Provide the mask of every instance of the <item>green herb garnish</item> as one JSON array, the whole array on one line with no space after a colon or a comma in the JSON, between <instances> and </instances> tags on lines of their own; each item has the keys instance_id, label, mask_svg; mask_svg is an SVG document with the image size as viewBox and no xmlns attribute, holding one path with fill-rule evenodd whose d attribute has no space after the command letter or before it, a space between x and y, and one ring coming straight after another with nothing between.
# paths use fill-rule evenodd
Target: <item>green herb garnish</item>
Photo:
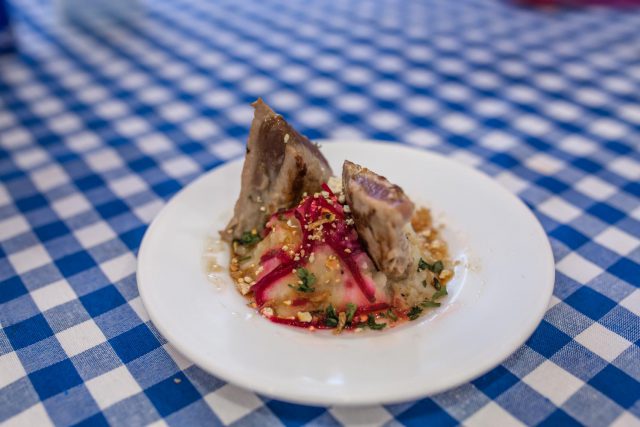
<instances>
[{"instance_id":1,"label":"green herb garnish","mask_svg":"<svg viewBox=\"0 0 640 427\"><path fill-rule=\"evenodd\" d=\"M356 305L352 303L348 303L347 305L346 316L346 321L347 323L351 323L355 314L357 307Z\"/></svg>"},{"instance_id":2,"label":"green herb garnish","mask_svg":"<svg viewBox=\"0 0 640 427\"><path fill-rule=\"evenodd\" d=\"M413 321L414 320L416 320L421 314L423 310L420 306L415 306L411 308L407 314L408 318Z\"/></svg>"},{"instance_id":3,"label":"green herb garnish","mask_svg":"<svg viewBox=\"0 0 640 427\"><path fill-rule=\"evenodd\" d=\"M330 327L337 327L338 323L339 323L338 316L333 306L330 304L327 308L325 312L325 324Z\"/></svg>"},{"instance_id":4,"label":"green herb garnish","mask_svg":"<svg viewBox=\"0 0 640 427\"><path fill-rule=\"evenodd\" d=\"M441 260L437 261L432 265L431 271L436 274L438 274L445 268Z\"/></svg>"},{"instance_id":5,"label":"green herb garnish","mask_svg":"<svg viewBox=\"0 0 640 427\"><path fill-rule=\"evenodd\" d=\"M418 263L418 267L417 272L423 271L428 269L430 271L436 274L438 274L444 269L444 265L442 261L437 261L432 264L430 264L425 261L421 258L420 258Z\"/></svg>"},{"instance_id":6,"label":"green herb garnish","mask_svg":"<svg viewBox=\"0 0 640 427\"><path fill-rule=\"evenodd\" d=\"M441 285L440 282L437 277L434 277L433 285L437 291L441 289Z\"/></svg>"},{"instance_id":7,"label":"green herb garnish","mask_svg":"<svg viewBox=\"0 0 640 427\"><path fill-rule=\"evenodd\" d=\"M427 282L428 281L424 280L422 282L423 287L426 288L427 286Z\"/></svg>"},{"instance_id":8,"label":"green herb garnish","mask_svg":"<svg viewBox=\"0 0 640 427\"><path fill-rule=\"evenodd\" d=\"M410 320L414 320L418 318L422 313L424 308L440 307L441 303L437 302L437 299L447 295L446 287L442 287L436 291L430 299L426 299L418 305L411 308L407 314L407 315Z\"/></svg>"},{"instance_id":9,"label":"green herb garnish","mask_svg":"<svg viewBox=\"0 0 640 427\"><path fill-rule=\"evenodd\" d=\"M309 293L314 292L316 288L312 287L312 286L316 279L314 274L310 273L307 269L303 268L298 268L296 273L301 282L298 286L289 284L291 285L288 286L300 292Z\"/></svg>"},{"instance_id":10,"label":"green herb garnish","mask_svg":"<svg viewBox=\"0 0 640 427\"><path fill-rule=\"evenodd\" d=\"M377 323L375 322L375 318L371 313L368 317L367 321L367 325L370 329L375 330L379 330L383 329L387 326L386 323Z\"/></svg>"},{"instance_id":11,"label":"green herb garnish","mask_svg":"<svg viewBox=\"0 0 640 427\"><path fill-rule=\"evenodd\" d=\"M441 303L430 300L426 300L421 303L420 304L421 307L426 308L436 307L440 307Z\"/></svg>"},{"instance_id":12,"label":"green herb garnish","mask_svg":"<svg viewBox=\"0 0 640 427\"><path fill-rule=\"evenodd\" d=\"M259 235L250 231L245 231L239 239L236 239L236 243L237 242L242 245L253 245L257 243L261 240Z\"/></svg>"},{"instance_id":13,"label":"green herb garnish","mask_svg":"<svg viewBox=\"0 0 640 427\"><path fill-rule=\"evenodd\" d=\"M394 312L390 309L388 309L386 313L389 318L393 321L397 321L398 319L398 318Z\"/></svg>"},{"instance_id":14,"label":"green herb garnish","mask_svg":"<svg viewBox=\"0 0 640 427\"><path fill-rule=\"evenodd\" d=\"M448 295L448 293L446 287L440 287L433 295L431 299L433 301L434 301L444 296Z\"/></svg>"}]
</instances>

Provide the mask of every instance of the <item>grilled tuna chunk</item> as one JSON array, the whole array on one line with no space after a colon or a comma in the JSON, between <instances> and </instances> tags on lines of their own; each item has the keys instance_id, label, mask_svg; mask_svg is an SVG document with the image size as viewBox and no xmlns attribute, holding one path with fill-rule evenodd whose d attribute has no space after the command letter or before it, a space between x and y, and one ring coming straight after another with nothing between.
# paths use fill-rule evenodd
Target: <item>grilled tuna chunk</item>
<instances>
[{"instance_id":1,"label":"grilled tuna chunk","mask_svg":"<svg viewBox=\"0 0 640 427\"><path fill-rule=\"evenodd\" d=\"M412 217L414 205L399 186L392 184L384 177L349 161L345 161L343 167L342 181L346 200L352 212L357 232L365 244L369 254L379 269L392 279L402 279L408 275L414 262L411 256L410 244L406 232L406 228Z\"/></svg>"},{"instance_id":2,"label":"grilled tuna chunk","mask_svg":"<svg viewBox=\"0 0 640 427\"><path fill-rule=\"evenodd\" d=\"M269 216L280 209L286 209L296 205L301 199L304 192L313 193L321 190L321 186L332 174L330 166L315 144L295 130L279 115L260 99L252 104L255 109L253 121L251 125L241 179L241 191L235 206L233 217L221 235L227 241L240 238L244 232L254 230L261 232Z\"/></svg>"}]
</instances>

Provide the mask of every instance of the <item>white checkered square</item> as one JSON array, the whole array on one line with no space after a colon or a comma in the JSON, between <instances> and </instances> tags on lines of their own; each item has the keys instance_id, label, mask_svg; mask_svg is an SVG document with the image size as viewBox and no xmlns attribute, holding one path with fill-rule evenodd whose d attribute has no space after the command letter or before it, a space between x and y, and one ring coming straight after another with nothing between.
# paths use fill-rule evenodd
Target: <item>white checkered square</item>
<instances>
[{"instance_id":1,"label":"white checkered square","mask_svg":"<svg viewBox=\"0 0 640 427\"><path fill-rule=\"evenodd\" d=\"M602 358L610 362L620 355L621 353L633 344L619 335L611 331L598 323L595 323L574 338L575 340Z\"/></svg>"},{"instance_id":2,"label":"white checkered square","mask_svg":"<svg viewBox=\"0 0 640 427\"><path fill-rule=\"evenodd\" d=\"M615 160L609 163L607 166L609 169L626 178L630 180L640 180L640 162L636 161L629 157L620 157Z\"/></svg>"},{"instance_id":3,"label":"white checkered square","mask_svg":"<svg viewBox=\"0 0 640 427\"><path fill-rule=\"evenodd\" d=\"M23 250L9 255L9 260L17 274L22 274L26 272L50 263L53 262L45 248L39 244L35 245Z\"/></svg>"},{"instance_id":4,"label":"white checkered square","mask_svg":"<svg viewBox=\"0 0 640 427\"><path fill-rule=\"evenodd\" d=\"M262 401L253 393L230 384L227 384L213 392L206 395L204 399L222 422L226 425L230 424L242 418L263 405Z\"/></svg>"},{"instance_id":5,"label":"white checkered square","mask_svg":"<svg viewBox=\"0 0 640 427\"><path fill-rule=\"evenodd\" d=\"M31 228L29 224L22 215L16 215L8 218L9 219L0 220L0 241L7 240L30 230Z\"/></svg>"},{"instance_id":6,"label":"white checkered square","mask_svg":"<svg viewBox=\"0 0 640 427\"><path fill-rule=\"evenodd\" d=\"M134 212L137 217L146 224L149 224L156 215L165 204L160 200L154 200L150 202L143 205L137 206L134 208Z\"/></svg>"},{"instance_id":7,"label":"white checkered square","mask_svg":"<svg viewBox=\"0 0 640 427\"><path fill-rule=\"evenodd\" d=\"M81 132L74 134L65 137L67 145L74 151L82 153L90 150L100 146L102 142L99 137L95 134L89 131L81 131Z\"/></svg>"},{"instance_id":8,"label":"white checkered square","mask_svg":"<svg viewBox=\"0 0 640 427\"><path fill-rule=\"evenodd\" d=\"M83 122L77 116L71 113L64 113L64 114L52 117L53 118L48 119L48 124L50 128L61 135L68 134L77 130L81 128Z\"/></svg>"},{"instance_id":9,"label":"white checkered square","mask_svg":"<svg viewBox=\"0 0 640 427\"><path fill-rule=\"evenodd\" d=\"M188 105L182 102L175 101L168 104L164 105L160 108L160 114L167 120L175 123L183 121L187 119L195 116L194 110Z\"/></svg>"},{"instance_id":10,"label":"white checkered square","mask_svg":"<svg viewBox=\"0 0 640 427\"><path fill-rule=\"evenodd\" d=\"M90 154L85 158L87 162L94 171L99 172L104 172L116 169L122 167L123 163L121 158L115 150L110 148L104 148L104 149L94 152Z\"/></svg>"},{"instance_id":11,"label":"white checkered square","mask_svg":"<svg viewBox=\"0 0 640 427\"><path fill-rule=\"evenodd\" d=\"M584 258L576 252L572 252L563 258L561 261L557 263L557 270L581 284L586 284L603 272L601 268Z\"/></svg>"},{"instance_id":12,"label":"white checkered square","mask_svg":"<svg viewBox=\"0 0 640 427\"><path fill-rule=\"evenodd\" d=\"M636 315L640 317L640 290L636 288L633 292L620 302L620 305Z\"/></svg>"},{"instance_id":13,"label":"white checkered square","mask_svg":"<svg viewBox=\"0 0 640 427\"><path fill-rule=\"evenodd\" d=\"M383 426L394 418L384 407L376 405L377 406L363 407L358 407L354 408L350 407L334 407L328 410L333 417L345 426Z\"/></svg>"},{"instance_id":14,"label":"white checkered square","mask_svg":"<svg viewBox=\"0 0 640 427\"><path fill-rule=\"evenodd\" d=\"M442 127L452 133L457 134L466 134L472 132L476 128L477 124L473 119L466 115L461 114L457 113L453 113L445 116L441 121Z\"/></svg>"},{"instance_id":15,"label":"white checkered square","mask_svg":"<svg viewBox=\"0 0 640 427\"><path fill-rule=\"evenodd\" d=\"M79 324L70 327L56 334L56 338L68 356L72 357L96 346L106 341L106 338L100 329L96 324L92 318Z\"/></svg>"},{"instance_id":16,"label":"white checkered square","mask_svg":"<svg viewBox=\"0 0 640 427\"><path fill-rule=\"evenodd\" d=\"M128 370L126 366L122 365L104 374L87 381L85 385L100 408L104 409L116 403L143 391L138 383Z\"/></svg>"},{"instance_id":17,"label":"white checkered square","mask_svg":"<svg viewBox=\"0 0 640 427\"><path fill-rule=\"evenodd\" d=\"M149 131L150 129L148 122L137 117L127 117L117 121L115 124L116 129L123 135L126 137L133 137Z\"/></svg>"},{"instance_id":18,"label":"white checkered square","mask_svg":"<svg viewBox=\"0 0 640 427\"><path fill-rule=\"evenodd\" d=\"M42 427L55 426L47 413L47 412L43 404L39 402L22 412L7 420L2 426L9 427L36 426Z\"/></svg>"},{"instance_id":19,"label":"white checkered square","mask_svg":"<svg viewBox=\"0 0 640 427\"><path fill-rule=\"evenodd\" d=\"M215 156L223 160L227 160L235 157L240 155L244 153L245 149L244 145L240 143L235 140L223 140L211 146L209 149Z\"/></svg>"},{"instance_id":20,"label":"white checkered square","mask_svg":"<svg viewBox=\"0 0 640 427\"><path fill-rule=\"evenodd\" d=\"M609 227L594 238L596 242L609 249L622 255L627 255L637 248L640 244L640 240L615 227Z\"/></svg>"},{"instance_id":21,"label":"white checkered square","mask_svg":"<svg viewBox=\"0 0 640 427\"><path fill-rule=\"evenodd\" d=\"M25 370L16 353L12 351L6 354L0 356L0 390L12 383L25 376L27 376Z\"/></svg>"},{"instance_id":22,"label":"white checkered square","mask_svg":"<svg viewBox=\"0 0 640 427\"><path fill-rule=\"evenodd\" d=\"M75 231L74 234L75 238L82 244L83 248L87 249L115 238L116 234L106 222L99 221Z\"/></svg>"},{"instance_id":23,"label":"white checkered square","mask_svg":"<svg viewBox=\"0 0 640 427\"><path fill-rule=\"evenodd\" d=\"M21 151L14 156L14 160L19 167L25 169L30 169L39 166L48 161L49 157L46 151L42 149L37 147L33 147L26 150Z\"/></svg>"},{"instance_id":24,"label":"white checkered square","mask_svg":"<svg viewBox=\"0 0 640 427\"><path fill-rule=\"evenodd\" d=\"M543 153L539 153L527 159L526 164L530 169L534 170L539 173L545 175L552 175L556 173L566 166L563 162Z\"/></svg>"},{"instance_id":25,"label":"white checkered square","mask_svg":"<svg viewBox=\"0 0 640 427\"><path fill-rule=\"evenodd\" d=\"M550 217L562 223L567 223L575 219L582 214L581 210L566 202L562 199L556 196L552 196L538 206L538 210Z\"/></svg>"},{"instance_id":26,"label":"white checkered square","mask_svg":"<svg viewBox=\"0 0 640 427\"><path fill-rule=\"evenodd\" d=\"M507 171L505 171L495 177L496 180L514 194L518 194L523 190L529 187L529 184L525 181L521 179L516 175Z\"/></svg>"},{"instance_id":27,"label":"white checkered square","mask_svg":"<svg viewBox=\"0 0 640 427\"><path fill-rule=\"evenodd\" d=\"M139 193L148 189L148 185L141 178L136 175L127 175L123 177L109 182L108 183L109 186L115 194L122 198L125 198L134 194Z\"/></svg>"},{"instance_id":28,"label":"white checkered square","mask_svg":"<svg viewBox=\"0 0 640 427\"><path fill-rule=\"evenodd\" d=\"M625 125L618 121L609 119L601 119L594 122L590 127L590 131L600 137L608 140L621 139L629 132L629 128Z\"/></svg>"},{"instance_id":29,"label":"white checkered square","mask_svg":"<svg viewBox=\"0 0 640 427\"><path fill-rule=\"evenodd\" d=\"M217 134L219 132L219 128L215 124L213 121L202 118L198 118L187 123L182 127L186 134L191 138L196 141L202 141L205 139Z\"/></svg>"},{"instance_id":30,"label":"white checkered square","mask_svg":"<svg viewBox=\"0 0 640 427\"><path fill-rule=\"evenodd\" d=\"M30 293L32 298L40 310L43 312L49 309L73 300L78 297L67 281L63 279L44 286Z\"/></svg>"},{"instance_id":31,"label":"white checkered square","mask_svg":"<svg viewBox=\"0 0 640 427\"><path fill-rule=\"evenodd\" d=\"M60 166L53 164L54 165L47 166L34 172L31 176L34 183L40 191L45 192L58 186L68 182L68 177L65 171Z\"/></svg>"},{"instance_id":32,"label":"white checkered square","mask_svg":"<svg viewBox=\"0 0 640 427\"><path fill-rule=\"evenodd\" d=\"M100 263L100 267L111 283L115 283L132 274L136 271L136 258L132 253L128 252L105 262Z\"/></svg>"},{"instance_id":33,"label":"white checkered square","mask_svg":"<svg viewBox=\"0 0 640 427\"><path fill-rule=\"evenodd\" d=\"M200 171L200 168L197 163L192 160L188 157L184 156L180 156L167 161L162 163L162 167L165 172L169 175L176 178L182 177Z\"/></svg>"},{"instance_id":34,"label":"white checkered square","mask_svg":"<svg viewBox=\"0 0 640 427\"><path fill-rule=\"evenodd\" d=\"M517 144L518 141L516 137L510 134L500 131L496 130L488 133L481 138L480 142L485 146L491 149L498 151L506 151L510 149Z\"/></svg>"},{"instance_id":35,"label":"white checkered square","mask_svg":"<svg viewBox=\"0 0 640 427\"><path fill-rule=\"evenodd\" d=\"M77 193L57 200L52 203L52 207L59 217L63 219L68 218L91 209L91 206L85 197L81 194Z\"/></svg>"},{"instance_id":36,"label":"white checkered square","mask_svg":"<svg viewBox=\"0 0 640 427\"><path fill-rule=\"evenodd\" d=\"M475 427L498 426L511 427L520 427L525 425L514 417L495 402L491 401L464 421L464 426Z\"/></svg>"},{"instance_id":37,"label":"white checkered square","mask_svg":"<svg viewBox=\"0 0 640 427\"><path fill-rule=\"evenodd\" d=\"M567 371L563 369L548 359L532 371L523 378L524 382L539 393L552 401L555 405L560 406L585 384L584 382Z\"/></svg>"},{"instance_id":38,"label":"white checkered square","mask_svg":"<svg viewBox=\"0 0 640 427\"><path fill-rule=\"evenodd\" d=\"M136 142L139 148L144 152L149 155L153 155L171 150L174 146L172 142L165 136L161 134L155 133L154 133L136 138Z\"/></svg>"},{"instance_id":39,"label":"white checkered square","mask_svg":"<svg viewBox=\"0 0 640 427\"><path fill-rule=\"evenodd\" d=\"M614 194L616 193L617 189L613 186L595 176L587 176L579 181L574 187L584 194L595 200L606 200Z\"/></svg>"},{"instance_id":40,"label":"white checkered square","mask_svg":"<svg viewBox=\"0 0 640 427\"><path fill-rule=\"evenodd\" d=\"M564 138L560 141L560 147L569 153L574 154L579 156L586 155L592 153L598 149L598 145L591 140L584 137L580 135L571 135Z\"/></svg>"}]
</instances>

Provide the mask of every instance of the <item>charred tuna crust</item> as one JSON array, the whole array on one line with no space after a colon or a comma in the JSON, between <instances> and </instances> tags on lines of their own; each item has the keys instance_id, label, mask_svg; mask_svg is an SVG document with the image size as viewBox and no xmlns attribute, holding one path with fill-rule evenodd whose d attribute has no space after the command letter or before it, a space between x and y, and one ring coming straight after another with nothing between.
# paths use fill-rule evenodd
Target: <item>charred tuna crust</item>
<instances>
[{"instance_id":1,"label":"charred tuna crust","mask_svg":"<svg viewBox=\"0 0 640 427\"><path fill-rule=\"evenodd\" d=\"M410 244L405 232L405 228L409 222L413 213L414 205L399 186L392 184L384 177L349 161L345 161L343 168L343 188L347 202L354 218L356 230L366 246L368 252L378 268L393 279L400 279L406 277L413 263L410 254Z\"/></svg>"},{"instance_id":2,"label":"charred tuna crust","mask_svg":"<svg viewBox=\"0 0 640 427\"><path fill-rule=\"evenodd\" d=\"M261 232L270 214L282 209L290 208L299 202L304 192L312 193L320 190L322 185L332 174L330 166L315 144L293 129L285 120L260 99L252 104L255 109L250 131L241 179L241 192L235 205L233 218L221 233L223 239L229 241L240 238L245 232Z\"/></svg>"}]
</instances>

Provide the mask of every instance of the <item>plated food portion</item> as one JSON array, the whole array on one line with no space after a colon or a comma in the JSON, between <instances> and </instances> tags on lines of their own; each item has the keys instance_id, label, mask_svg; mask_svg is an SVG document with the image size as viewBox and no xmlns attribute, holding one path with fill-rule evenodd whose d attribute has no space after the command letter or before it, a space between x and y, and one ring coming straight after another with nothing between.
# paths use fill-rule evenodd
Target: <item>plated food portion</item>
<instances>
[{"instance_id":1,"label":"plated food portion","mask_svg":"<svg viewBox=\"0 0 640 427\"><path fill-rule=\"evenodd\" d=\"M273 322L311 329L333 329L336 334L346 330L379 330L416 319L428 309L439 306L447 293L447 283L453 275L453 265L446 245L427 208L417 208L401 188L367 168L345 160L339 177L335 176L319 147L297 132L260 99L254 103L255 113L251 127L241 179L241 189L232 218L220 236L231 245L230 273L238 290L256 310Z\"/></svg>"}]
</instances>

